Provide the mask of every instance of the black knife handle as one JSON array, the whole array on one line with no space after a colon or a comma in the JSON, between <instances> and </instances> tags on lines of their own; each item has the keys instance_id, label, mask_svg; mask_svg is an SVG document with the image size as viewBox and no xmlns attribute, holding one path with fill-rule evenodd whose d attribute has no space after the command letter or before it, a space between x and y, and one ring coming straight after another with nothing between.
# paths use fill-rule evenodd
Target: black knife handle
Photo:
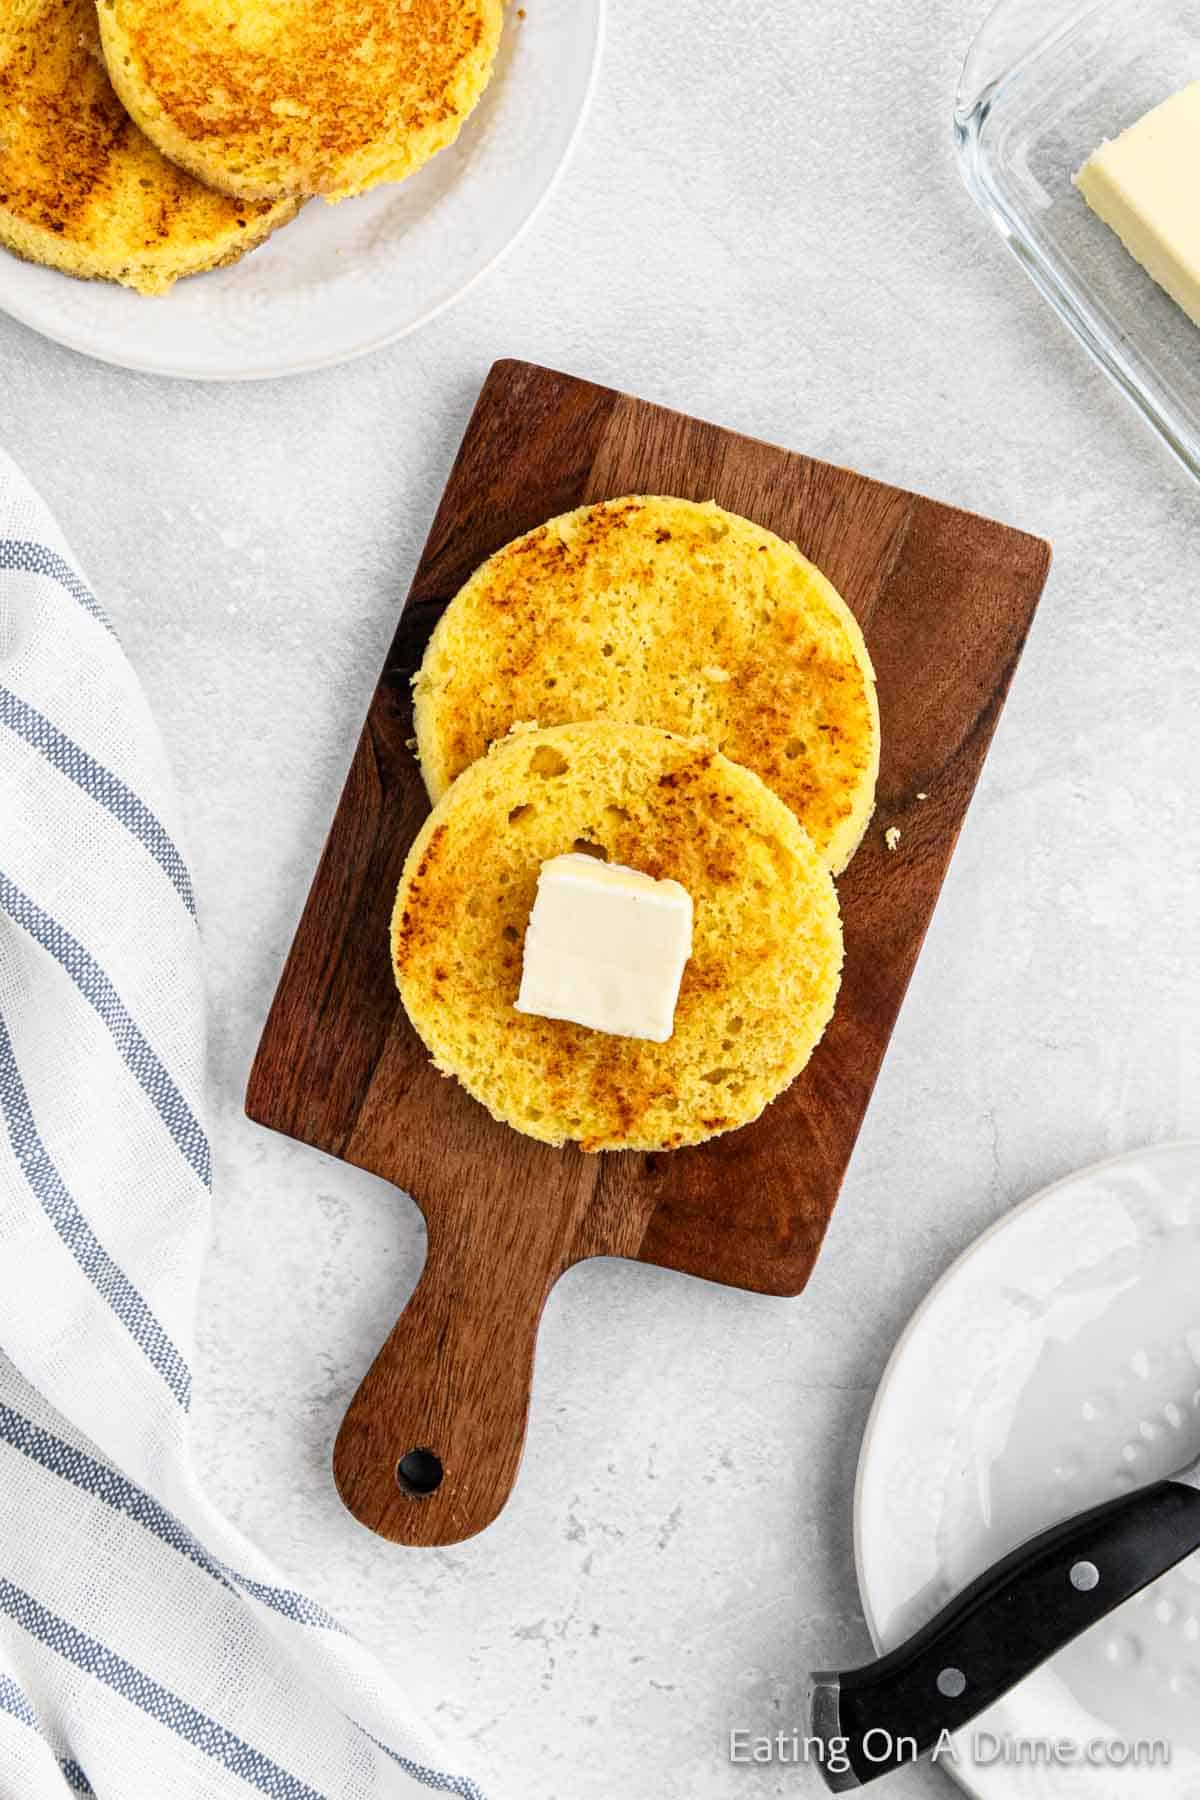
<instances>
[{"instance_id":1,"label":"black knife handle","mask_svg":"<svg viewBox=\"0 0 1200 1800\"><path fill-rule=\"evenodd\" d=\"M943 1731L957 1731L1070 1641L1200 1546L1200 1491L1166 1480L1113 1500L1049 1528L989 1568L905 1643L872 1664L847 1673L812 1676L812 1731L826 1746L821 1771L834 1792L858 1786L909 1762L934 1746ZM833 1737L842 1737L844 1755L829 1754Z\"/></svg>"}]
</instances>

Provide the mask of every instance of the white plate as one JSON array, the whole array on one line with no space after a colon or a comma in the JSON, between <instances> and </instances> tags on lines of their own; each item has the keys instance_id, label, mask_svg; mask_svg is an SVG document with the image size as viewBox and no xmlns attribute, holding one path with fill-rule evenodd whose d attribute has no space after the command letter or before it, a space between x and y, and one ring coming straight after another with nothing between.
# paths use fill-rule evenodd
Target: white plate
<instances>
[{"instance_id":1,"label":"white plate","mask_svg":"<svg viewBox=\"0 0 1200 1800\"><path fill-rule=\"evenodd\" d=\"M380 347L412 330L456 299L512 244L543 202L572 147L592 92L602 38L603 0L529 0L524 20L509 3L494 77L457 141L407 181L334 206L312 200L297 219L236 265L182 281L167 297L146 298L109 283L81 282L0 252L0 308L48 337L104 361L147 372L200 379L254 379L328 366Z\"/></svg>"},{"instance_id":2,"label":"white plate","mask_svg":"<svg viewBox=\"0 0 1200 1800\"><path fill-rule=\"evenodd\" d=\"M894 1647L984 1568L1037 1530L1135 1485L1168 1474L1200 1450L1200 1143L1180 1143L1117 1158L1060 1182L1004 1218L950 1269L913 1317L885 1372L864 1440L856 1494L855 1555L868 1625L878 1648ZM958 1736L959 1762L941 1764L981 1800L1200 1800L1200 1557L1193 1557L1076 1641ZM1165 1737L1174 1748L1170 1767L1022 1766L969 1759L973 1731L1003 1739L1066 1738L1080 1744Z\"/></svg>"}]
</instances>

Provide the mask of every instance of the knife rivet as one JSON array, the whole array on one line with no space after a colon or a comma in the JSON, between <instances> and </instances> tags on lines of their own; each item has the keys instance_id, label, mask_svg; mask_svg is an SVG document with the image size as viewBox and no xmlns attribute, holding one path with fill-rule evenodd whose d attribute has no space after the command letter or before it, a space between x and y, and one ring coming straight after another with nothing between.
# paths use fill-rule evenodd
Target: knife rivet
<instances>
[{"instance_id":1,"label":"knife rivet","mask_svg":"<svg viewBox=\"0 0 1200 1800\"><path fill-rule=\"evenodd\" d=\"M1072 1566L1069 1577L1072 1587L1080 1592L1088 1592L1094 1590L1100 1583L1100 1573L1096 1565L1090 1561L1082 1560Z\"/></svg>"},{"instance_id":2,"label":"knife rivet","mask_svg":"<svg viewBox=\"0 0 1200 1800\"><path fill-rule=\"evenodd\" d=\"M944 1698L956 1699L964 1693L967 1686L967 1680L962 1671L956 1668L948 1667L940 1671L936 1684L939 1692Z\"/></svg>"}]
</instances>

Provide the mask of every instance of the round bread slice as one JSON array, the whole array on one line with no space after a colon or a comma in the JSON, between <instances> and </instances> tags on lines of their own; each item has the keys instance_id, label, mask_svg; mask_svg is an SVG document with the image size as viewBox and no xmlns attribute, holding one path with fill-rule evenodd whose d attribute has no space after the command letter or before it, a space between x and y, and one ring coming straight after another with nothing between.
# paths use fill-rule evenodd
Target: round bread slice
<instances>
[{"instance_id":1,"label":"round bread slice","mask_svg":"<svg viewBox=\"0 0 1200 1800\"><path fill-rule=\"evenodd\" d=\"M250 200L320 194L333 201L406 177L454 139L490 79L503 19L501 0L241 0L99 0L100 35L111 78L126 108L163 154L215 188Z\"/></svg>"},{"instance_id":2,"label":"round bread slice","mask_svg":"<svg viewBox=\"0 0 1200 1800\"><path fill-rule=\"evenodd\" d=\"M873 670L859 625L829 580L791 544L714 504L636 495L588 507L551 520L492 555L450 603L433 634L415 684L415 724L422 769L432 800L516 720L548 725L601 717L648 724L698 737L756 772L793 809L835 874L843 870L861 839L873 809L879 754L879 724Z\"/></svg>"},{"instance_id":3,"label":"round bread slice","mask_svg":"<svg viewBox=\"0 0 1200 1800\"><path fill-rule=\"evenodd\" d=\"M240 203L208 189L164 159L130 119L112 89L100 51L94 0L0 0L0 243L26 260L42 263L81 278L112 280L147 294L165 293L178 278L236 260L297 213L295 199L265 204Z\"/></svg>"},{"instance_id":4,"label":"round bread slice","mask_svg":"<svg viewBox=\"0 0 1200 1800\"><path fill-rule=\"evenodd\" d=\"M833 880L795 816L756 776L699 742L649 727L595 722L512 734L464 772L434 809L409 853L391 921L393 962L404 1006L439 1069L456 1077L497 1118L548 1144L576 1141L584 1150L663 1150L696 1143L754 1120L805 1066L833 1011L842 960L841 926ZM693 950L682 979L671 1039L659 1044L516 1012L525 934L543 861L582 849L685 887L694 901Z\"/></svg>"}]
</instances>

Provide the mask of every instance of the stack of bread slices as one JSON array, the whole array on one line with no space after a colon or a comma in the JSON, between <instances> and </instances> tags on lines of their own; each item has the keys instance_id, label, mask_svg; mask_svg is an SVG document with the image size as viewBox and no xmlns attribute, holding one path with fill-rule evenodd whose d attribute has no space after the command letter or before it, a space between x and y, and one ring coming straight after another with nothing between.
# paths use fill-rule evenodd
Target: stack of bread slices
<instances>
[{"instance_id":1,"label":"stack of bread slices","mask_svg":"<svg viewBox=\"0 0 1200 1800\"><path fill-rule=\"evenodd\" d=\"M292 219L310 195L339 200L405 177L454 139L491 77L501 26L503 0L242 0L0 0L0 243L18 255L82 278L113 280L145 294L165 294L179 278L235 261Z\"/></svg>"},{"instance_id":2,"label":"stack of bread slices","mask_svg":"<svg viewBox=\"0 0 1200 1800\"><path fill-rule=\"evenodd\" d=\"M409 854L392 919L392 954L402 1000L435 1062L507 1124L549 1143L577 1142L583 1149L678 1149L750 1122L801 1072L834 1012L843 957L835 878L851 860L872 815L881 744L874 674L859 624L831 583L793 544L711 502L629 495L557 517L497 551L442 613L414 682L415 739L433 810ZM692 944L667 1042L621 1036L516 1009L525 935L544 864L580 852L684 886L694 905Z\"/></svg>"}]
</instances>

